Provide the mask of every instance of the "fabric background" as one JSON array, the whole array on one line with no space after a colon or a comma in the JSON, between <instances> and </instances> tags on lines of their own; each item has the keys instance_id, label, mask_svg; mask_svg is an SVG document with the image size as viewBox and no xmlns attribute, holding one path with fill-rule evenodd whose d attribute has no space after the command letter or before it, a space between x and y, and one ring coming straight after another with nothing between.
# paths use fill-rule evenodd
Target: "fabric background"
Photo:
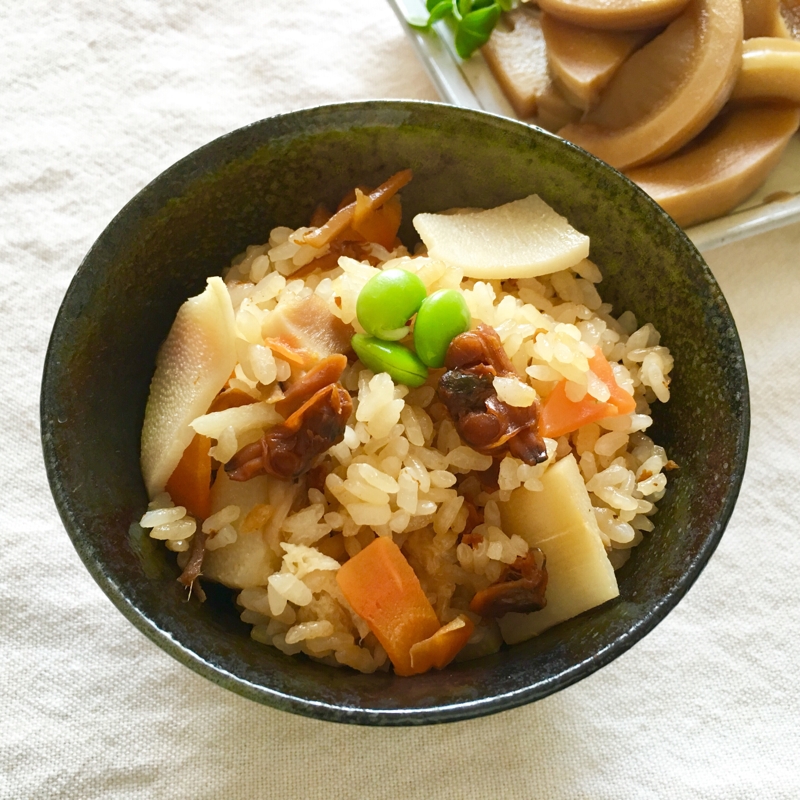
<instances>
[{"instance_id":1,"label":"fabric background","mask_svg":"<svg viewBox=\"0 0 800 800\"><path fill-rule=\"evenodd\" d=\"M119 615L82 566L59 520L46 483L39 441L38 392L50 327L71 277L94 239L129 198L172 162L220 134L265 116L319 103L361 98L437 98L388 6L377 0L210 3L206 0L68 0L63 2L0 3L0 413L3 419L0 533L0 799L29 798L522 798L765 798L800 798L800 641L798 472L800 468L798 337L800 225L789 227L708 254L737 320L750 372L753 418L750 458L740 501L722 544L692 591L659 627L628 653L589 679L534 705L480 720L422 729L377 730L315 722L260 706L210 684L161 652Z\"/></svg>"}]
</instances>

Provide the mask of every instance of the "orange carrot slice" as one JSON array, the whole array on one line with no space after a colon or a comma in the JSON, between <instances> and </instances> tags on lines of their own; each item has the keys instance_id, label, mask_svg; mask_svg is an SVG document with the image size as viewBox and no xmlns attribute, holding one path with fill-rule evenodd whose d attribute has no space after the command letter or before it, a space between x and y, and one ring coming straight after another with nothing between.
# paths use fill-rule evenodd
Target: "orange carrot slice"
<instances>
[{"instance_id":1,"label":"orange carrot slice","mask_svg":"<svg viewBox=\"0 0 800 800\"><path fill-rule=\"evenodd\" d=\"M631 413L635 410L636 403L632 395L618 385L612 369L599 347L595 347L595 354L589 361L590 370L609 388L610 394L609 403L617 407L619 415Z\"/></svg>"},{"instance_id":2,"label":"orange carrot slice","mask_svg":"<svg viewBox=\"0 0 800 800\"><path fill-rule=\"evenodd\" d=\"M612 368L600 349L596 346L595 354L589 361L590 370L609 388L611 398L606 402L601 402L587 394L578 402L571 401L566 394L566 379L559 382L543 403L539 420L539 431L542 436L555 438L578 429L584 425L595 422L607 417L630 413L635 410L635 399L617 384Z\"/></svg>"},{"instance_id":3,"label":"orange carrot slice","mask_svg":"<svg viewBox=\"0 0 800 800\"><path fill-rule=\"evenodd\" d=\"M363 237L365 241L379 244L388 250L392 250L402 218L402 206L398 196L393 197L379 209L373 209L370 205L364 213L359 214L359 203L363 197L366 201L366 195L357 193L356 207L352 224L353 229Z\"/></svg>"},{"instance_id":4,"label":"orange carrot slice","mask_svg":"<svg viewBox=\"0 0 800 800\"><path fill-rule=\"evenodd\" d=\"M337 583L353 610L363 618L386 651L394 667L396 674L405 676L413 674L410 652L413 645L434 635L441 628L435 612L423 591L418 578L398 547L389 537L379 537L341 567L337 573Z\"/></svg>"},{"instance_id":5,"label":"orange carrot slice","mask_svg":"<svg viewBox=\"0 0 800 800\"><path fill-rule=\"evenodd\" d=\"M184 452L180 461L167 482L166 489L176 506L184 506L189 514L199 520L203 520L210 515L211 458L209 454L210 438L196 434Z\"/></svg>"},{"instance_id":6,"label":"orange carrot slice","mask_svg":"<svg viewBox=\"0 0 800 800\"><path fill-rule=\"evenodd\" d=\"M474 624L469 618L462 614L457 617L449 623L443 626L432 636L413 645L410 650L411 666L415 674L420 674L433 668L442 669L449 664L466 644L474 631Z\"/></svg>"},{"instance_id":7,"label":"orange carrot slice","mask_svg":"<svg viewBox=\"0 0 800 800\"><path fill-rule=\"evenodd\" d=\"M566 394L566 380L561 380L544 402L539 419L539 432L543 437L556 438L588 424L618 413L616 407L609 403L603 403L588 395L578 402L570 401Z\"/></svg>"}]
</instances>

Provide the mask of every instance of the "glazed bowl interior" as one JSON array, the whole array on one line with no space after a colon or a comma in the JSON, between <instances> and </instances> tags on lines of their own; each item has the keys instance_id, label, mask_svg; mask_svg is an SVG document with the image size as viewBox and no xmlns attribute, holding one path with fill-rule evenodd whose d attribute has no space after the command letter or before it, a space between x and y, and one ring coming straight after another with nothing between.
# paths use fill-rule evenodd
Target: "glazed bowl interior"
<instances>
[{"instance_id":1,"label":"glazed bowl interior","mask_svg":"<svg viewBox=\"0 0 800 800\"><path fill-rule=\"evenodd\" d=\"M744 470L749 424L747 380L740 343L725 300L697 250L663 212L625 178L579 149L535 128L489 115L430 103L378 101L310 109L258 122L212 142L170 168L139 193L108 226L87 255L66 295L52 334L42 389L42 433L48 477L64 524L88 569L119 609L159 646L202 675L255 701L322 719L373 724L414 724L456 720L507 709L545 696L603 667L653 628L686 592L715 548L732 510ZM136 525L148 503L139 466L139 438L155 356L180 304L249 244L265 242L272 226L303 226L319 201L334 206L345 192L357 184L376 185L393 173L410 166L415 178L402 192L404 220L401 237L408 246L417 240L410 221L415 213L459 206L489 207L536 192L591 239L591 256L604 272L600 292L618 314L628 309L656 326L675 358L671 403L655 408L653 437L678 464L655 520L656 527L618 573L620 598L501 653L408 679L385 673L363 675L280 653L249 639L249 627L239 620L231 591L208 583L208 602L187 602L174 556Z\"/></svg>"}]
</instances>

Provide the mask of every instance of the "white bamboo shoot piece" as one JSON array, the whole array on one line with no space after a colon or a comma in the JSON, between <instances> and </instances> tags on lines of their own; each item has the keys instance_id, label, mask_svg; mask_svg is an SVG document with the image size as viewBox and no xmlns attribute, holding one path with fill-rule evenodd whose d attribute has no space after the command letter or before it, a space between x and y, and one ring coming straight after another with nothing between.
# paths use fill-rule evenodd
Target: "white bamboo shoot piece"
<instances>
[{"instance_id":1,"label":"white bamboo shoot piece","mask_svg":"<svg viewBox=\"0 0 800 800\"><path fill-rule=\"evenodd\" d=\"M653 165L630 170L626 174L655 200L683 227L722 215L742 202L761 185L778 162L800 123L800 108L791 106L757 106L733 108L719 117L698 137L671 158Z\"/></svg>"},{"instance_id":2,"label":"white bamboo shoot piece","mask_svg":"<svg viewBox=\"0 0 800 800\"><path fill-rule=\"evenodd\" d=\"M412 221L432 258L463 270L465 277L487 279L528 278L555 272L574 266L589 255L589 237L581 234L537 195L531 196L487 210L478 210L455 214L418 214Z\"/></svg>"},{"instance_id":3,"label":"white bamboo shoot piece","mask_svg":"<svg viewBox=\"0 0 800 800\"><path fill-rule=\"evenodd\" d=\"M686 5L687 0L538 0L538 4L542 10L574 25L609 30L637 30L667 24L677 16Z\"/></svg>"},{"instance_id":4,"label":"white bamboo shoot piece","mask_svg":"<svg viewBox=\"0 0 800 800\"><path fill-rule=\"evenodd\" d=\"M239 518L232 523L237 532L236 541L218 549L206 551L203 562L203 576L232 588L248 588L266 585L270 575L280 567L281 558L271 550L261 529L247 530L247 516L255 506L269 504L270 477L258 476L247 481L239 482L230 480L224 470L220 468L211 492L212 514L232 504L240 508Z\"/></svg>"},{"instance_id":5,"label":"white bamboo shoot piece","mask_svg":"<svg viewBox=\"0 0 800 800\"><path fill-rule=\"evenodd\" d=\"M743 18L741 0L691 0L684 12L659 35L628 58L616 72L604 90L597 105L577 124L568 125L558 133L620 170L663 158L675 152L706 127L726 102L732 90L741 65Z\"/></svg>"},{"instance_id":6,"label":"white bamboo shoot piece","mask_svg":"<svg viewBox=\"0 0 800 800\"><path fill-rule=\"evenodd\" d=\"M604 31L573 25L548 14L541 14L541 27L547 49L547 61L552 75L570 102L586 111L597 103L601 92L627 58L637 49L654 36L656 32L651 29L624 31Z\"/></svg>"},{"instance_id":7,"label":"white bamboo shoot piece","mask_svg":"<svg viewBox=\"0 0 800 800\"><path fill-rule=\"evenodd\" d=\"M179 310L167 338L159 350L145 413L141 443L141 467L147 490L151 498L161 492L195 434L189 423L205 413L232 373L236 362L234 315L229 293L220 277L210 277L204 292L186 301Z\"/></svg>"},{"instance_id":8,"label":"white bamboo shoot piece","mask_svg":"<svg viewBox=\"0 0 800 800\"><path fill-rule=\"evenodd\" d=\"M548 582L545 596L548 604L542 610L526 614L509 613L498 620L505 641L511 644L526 640L555 625L618 596L619 592L614 571L605 551L584 482L574 456L569 455L550 467L542 477L543 491L532 492L522 487L514 491L506 503L500 504L503 529L507 535L517 534L526 540L530 546L539 548L545 553Z\"/></svg>"},{"instance_id":9,"label":"white bamboo shoot piece","mask_svg":"<svg viewBox=\"0 0 800 800\"><path fill-rule=\"evenodd\" d=\"M760 37L743 42L742 66L731 96L732 101L763 100L784 101L800 105L800 41L771 37Z\"/></svg>"},{"instance_id":10,"label":"white bamboo shoot piece","mask_svg":"<svg viewBox=\"0 0 800 800\"><path fill-rule=\"evenodd\" d=\"M489 67L520 118L527 118L536 113L540 99L550 87L552 80L549 73L545 43L538 14L529 7L523 6L505 14L502 19L509 29L504 31L499 25L494 31L489 41L482 49L482 53Z\"/></svg>"}]
</instances>

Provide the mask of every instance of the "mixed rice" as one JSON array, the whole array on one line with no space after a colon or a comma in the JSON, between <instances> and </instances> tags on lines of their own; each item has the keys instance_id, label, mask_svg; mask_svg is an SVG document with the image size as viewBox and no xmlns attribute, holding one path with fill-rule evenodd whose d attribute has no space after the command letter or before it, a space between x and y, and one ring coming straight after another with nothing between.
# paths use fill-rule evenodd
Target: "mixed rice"
<instances>
[{"instance_id":1,"label":"mixed rice","mask_svg":"<svg viewBox=\"0 0 800 800\"><path fill-rule=\"evenodd\" d=\"M193 434L208 437L213 468L209 515L198 519L160 487L150 487L151 503L140 523L177 555L184 568L201 536L202 577L235 588L242 620L252 626L252 639L288 654L304 653L317 661L367 672L391 669L390 659L369 624L350 606L337 581L337 571L379 537L390 537L411 565L441 625L462 617L475 626L458 659L495 652L504 643L497 620L476 614L469 605L477 593L496 583L531 548L524 537L503 529L502 509L515 492L542 492L545 472L571 454L575 458L591 502L597 532L613 569L623 566L635 545L654 529L652 518L666 487L667 454L645 434L652 422L651 404L668 401L672 359L657 330L627 311L616 317L597 291L602 271L588 259L546 276L503 280L465 278L462 269L428 256L423 246L412 254L397 241L392 248L363 241L355 258L304 243L311 228L276 227L265 244L249 246L223 274L233 314L235 365L221 392L236 395L238 404L202 413L190 422ZM239 452L284 420L274 408L301 369L288 351L275 344L275 327L285 310L306 306L329 334L362 332L355 310L363 286L381 271L395 267L418 275L429 294L444 288L461 291L474 327L489 326L496 332L517 376L495 378L497 398L515 408L544 402L555 386L566 378L567 396L576 401L587 395L605 404L610 389L588 366L597 346L611 365L616 383L636 400L633 413L603 418L556 438L543 438L547 460L531 465L510 454L488 455L467 446L436 389L443 370L432 369L426 383L413 389L365 367L345 345L350 360L338 380L353 400L342 438L315 459L311 469L293 481L262 474L240 483L225 468Z\"/></svg>"}]
</instances>

